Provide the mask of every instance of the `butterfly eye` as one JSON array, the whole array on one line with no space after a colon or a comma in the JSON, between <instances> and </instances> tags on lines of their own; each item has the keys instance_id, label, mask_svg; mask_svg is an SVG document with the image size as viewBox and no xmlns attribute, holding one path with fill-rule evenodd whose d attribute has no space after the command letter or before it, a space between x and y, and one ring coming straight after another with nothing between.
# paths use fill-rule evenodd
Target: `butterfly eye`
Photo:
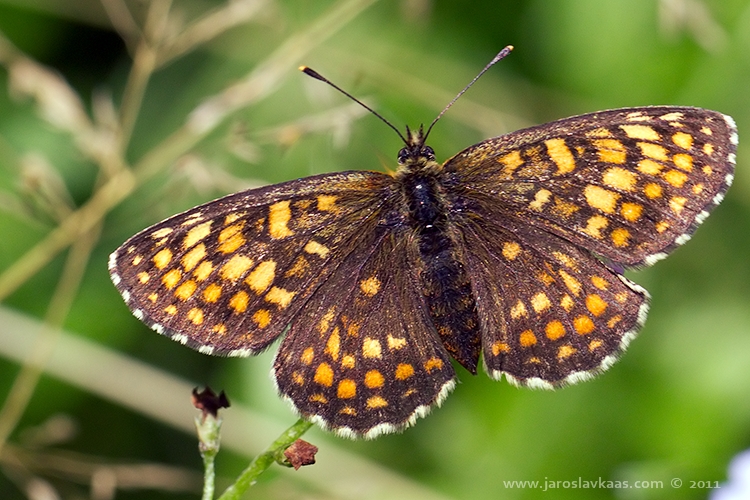
<instances>
[{"instance_id":1,"label":"butterfly eye","mask_svg":"<svg viewBox=\"0 0 750 500\"><path fill-rule=\"evenodd\" d=\"M434 161L435 159L435 154L433 149L429 146L424 146L422 149L421 153L426 159L430 161Z\"/></svg>"},{"instance_id":2,"label":"butterfly eye","mask_svg":"<svg viewBox=\"0 0 750 500\"><path fill-rule=\"evenodd\" d=\"M399 151L397 158L398 158L398 163L400 164L404 164L407 160L410 155L409 154L409 150L406 146Z\"/></svg>"}]
</instances>

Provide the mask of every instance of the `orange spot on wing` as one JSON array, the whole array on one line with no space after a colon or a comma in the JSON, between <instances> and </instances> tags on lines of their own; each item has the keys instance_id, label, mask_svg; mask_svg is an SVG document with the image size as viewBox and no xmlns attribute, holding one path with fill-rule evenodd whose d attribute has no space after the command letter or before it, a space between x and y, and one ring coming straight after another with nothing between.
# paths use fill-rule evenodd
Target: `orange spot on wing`
<instances>
[{"instance_id":1,"label":"orange spot on wing","mask_svg":"<svg viewBox=\"0 0 750 500\"><path fill-rule=\"evenodd\" d=\"M594 322L587 316L580 316L575 318L573 324L574 328L579 335L585 335L590 333L594 331L595 327Z\"/></svg>"},{"instance_id":2,"label":"orange spot on wing","mask_svg":"<svg viewBox=\"0 0 750 500\"><path fill-rule=\"evenodd\" d=\"M344 379L339 382L337 389L337 397L341 399L348 399L352 398L356 396L356 381L349 379Z\"/></svg>"},{"instance_id":3,"label":"orange spot on wing","mask_svg":"<svg viewBox=\"0 0 750 500\"><path fill-rule=\"evenodd\" d=\"M333 371L331 367L328 363L320 363L317 368L313 380L319 384L327 387L331 387L333 383L333 379L334 375Z\"/></svg>"},{"instance_id":4,"label":"orange spot on wing","mask_svg":"<svg viewBox=\"0 0 750 500\"><path fill-rule=\"evenodd\" d=\"M395 376L397 380L404 380L410 377L414 374L414 367L410 364L402 363L397 366L395 372Z\"/></svg>"},{"instance_id":5,"label":"orange spot on wing","mask_svg":"<svg viewBox=\"0 0 750 500\"><path fill-rule=\"evenodd\" d=\"M557 340L565 335L565 330L563 324L559 320L555 320L550 322L546 325L545 333L547 337L551 340Z\"/></svg>"},{"instance_id":6,"label":"orange spot on wing","mask_svg":"<svg viewBox=\"0 0 750 500\"><path fill-rule=\"evenodd\" d=\"M521 347L529 347L537 343L536 337L531 330L526 330L520 333L519 340Z\"/></svg>"}]
</instances>

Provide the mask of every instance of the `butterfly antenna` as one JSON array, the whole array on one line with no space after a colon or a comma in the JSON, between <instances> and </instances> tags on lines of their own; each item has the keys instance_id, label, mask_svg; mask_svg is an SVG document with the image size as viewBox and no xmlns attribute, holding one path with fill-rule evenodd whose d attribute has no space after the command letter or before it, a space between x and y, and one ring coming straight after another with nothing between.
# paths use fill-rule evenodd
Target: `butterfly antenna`
<instances>
[{"instance_id":1,"label":"butterfly antenna","mask_svg":"<svg viewBox=\"0 0 750 500\"><path fill-rule=\"evenodd\" d=\"M373 109L355 97L332 82L314 70L306 66L300 66L299 70L311 77L321 81L327 84L346 96L366 109L395 131L404 143L408 146L409 143L402 133L390 122L385 118Z\"/></svg>"},{"instance_id":2,"label":"butterfly antenna","mask_svg":"<svg viewBox=\"0 0 750 500\"><path fill-rule=\"evenodd\" d=\"M499 52L460 92L451 100L433 121L428 128L423 140L425 141L431 130L436 123L455 102L486 72L495 64L510 54L514 47L512 45L508 45Z\"/></svg>"}]
</instances>

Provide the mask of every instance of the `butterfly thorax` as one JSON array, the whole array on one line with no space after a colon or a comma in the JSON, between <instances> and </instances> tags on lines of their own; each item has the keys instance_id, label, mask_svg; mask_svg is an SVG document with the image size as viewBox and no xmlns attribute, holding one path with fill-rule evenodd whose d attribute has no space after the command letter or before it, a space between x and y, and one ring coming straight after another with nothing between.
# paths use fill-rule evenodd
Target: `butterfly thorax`
<instances>
[{"instance_id":1,"label":"butterfly thorax","mask_svg":"<svg viewBox=\"0 0 750 500\"><path fill-rule=\"evenodd\" d=\"M457 232L452 230L447 214L451 213L446 174L435 159L433 150L424 144L420 131L413 144L409 144L399 152L399 168L394 177L402 193L408 224L415 233L421 259L421 265L417 273L432 322L445 347L458 362L472 373L476 373L480 349L479 323L470 280L464 266L458 243L454 239Z\"/></svg>"}]
</instances>

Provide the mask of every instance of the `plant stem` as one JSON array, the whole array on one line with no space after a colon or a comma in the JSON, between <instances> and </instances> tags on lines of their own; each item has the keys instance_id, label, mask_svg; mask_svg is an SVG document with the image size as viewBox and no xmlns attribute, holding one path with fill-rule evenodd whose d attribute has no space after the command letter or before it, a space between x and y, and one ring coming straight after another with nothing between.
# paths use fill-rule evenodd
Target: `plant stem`
<instances>
[{"instance_id":1,"label":"plant stem","mask_svg":"<svg viewBox=\"0 0 750 500\"><path fill-rule=\"evenodd\" d=\"M219 497L219 500L240 500L241 496L256 482L258 477L276 461L279 460L285 450L305 433L312 425L312 423L303 419L299 419L296 423L283 432L264 452L258 455L240 475L234 484L227 488L223 494Z\"/></svg>"},{"instance_id":2,"label":"plant stem","mask_svg":"<svg viewBox=\"0 0 750 500\"><path fill-rule=\"evenodd\" d=\"M216 452L206 452L202 454L204 466L204 480L202 500L213 500L215 488L215 460Z\"/></svg>"}]
</instances>

